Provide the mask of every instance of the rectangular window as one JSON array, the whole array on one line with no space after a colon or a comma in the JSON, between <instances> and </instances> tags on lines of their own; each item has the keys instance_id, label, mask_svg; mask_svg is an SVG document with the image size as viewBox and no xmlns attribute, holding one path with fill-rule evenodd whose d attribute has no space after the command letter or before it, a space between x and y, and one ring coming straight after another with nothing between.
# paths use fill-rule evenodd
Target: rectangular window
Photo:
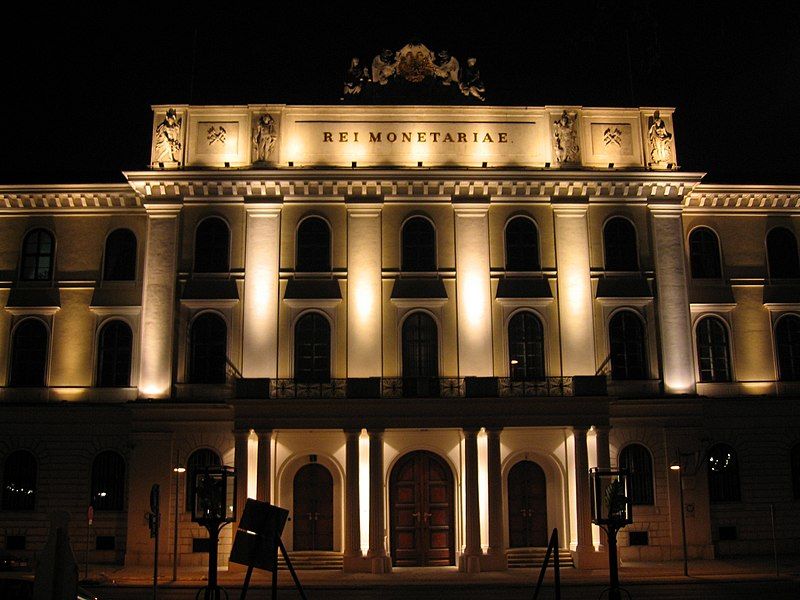
<instances>
[{"instance_id":1,"label":"rectangular window","mask_svg":"<svg viewBox=\"0 0 800 600\"><path fill-rule=\"evenodd\" d=\"M737 530L737 526L720 526L718 530L719 536L719 541L733 541L738 539Z\"/></svg>"},{"instance_id":2,"label":"rectangular window","mask_svg":"<svg viewBox=\"0 0 800 600\"><path fill-rule=\"evenodd\" d=\"M649 546L649 536L648 532L644 531L630 531L629 534L629 546Z\"/></svg>"},{"instance_id":3,"label":"rectangular window","mask_svg":"<svg viewBox=\"0 0 800 600\"><path fill-rule=\"evenodd\" d=\"M111 550L115 550L115 536L100 536L99 534L96 538L96 550L107 551Z\"/></svg>"},{"instance_id":4,"label":"rectangular window","mask_svg":"<svg viewBox=\"0 0 800 600\"><path fill-rule=\"evenodd\" d=\"M26 548L26 535L6 535L6 549L9 551L24 551Z\"/></svg>"}]
</instances>

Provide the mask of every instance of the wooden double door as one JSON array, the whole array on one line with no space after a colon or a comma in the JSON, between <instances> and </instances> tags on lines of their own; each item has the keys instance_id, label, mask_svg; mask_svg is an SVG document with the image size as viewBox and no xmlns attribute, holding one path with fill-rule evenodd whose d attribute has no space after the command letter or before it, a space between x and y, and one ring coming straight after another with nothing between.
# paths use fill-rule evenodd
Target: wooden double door
<instances>
[{"instance_id":1,"label":"wooden double door","mask_svg":"<svg viewBox=\"0 0 800 600\"><path fill-rule=\"evenodd\" d=\"M295 476L293 486L293 551L333 551L333 479L328 469L317 463L310 463L301 468Z\"/></svg>"},{"instance_id":2,"label":"wooden double door","mask_svg":"<svg viewBox=\"0 0 800 600\"><path fill-rule=\"evenodd\" d=\"M455 564L454 491L452 471L442 459L430 452L418 451L404 456L395 466L390 477L391 556L394 566L446 566Z\"/></svg>"},{"instance_id":3,"label":"wooden double door","mask_svg":"<svg viewBox=\"0 0 800 600\"><path fill-rule=\"evenodd\" d=\"M509 547L513 548L528 547L546 547L548 542L547 519L546 477L542 468L534 461L522 460L511 468L508 478Z\"/></svg>"}]
</instances>

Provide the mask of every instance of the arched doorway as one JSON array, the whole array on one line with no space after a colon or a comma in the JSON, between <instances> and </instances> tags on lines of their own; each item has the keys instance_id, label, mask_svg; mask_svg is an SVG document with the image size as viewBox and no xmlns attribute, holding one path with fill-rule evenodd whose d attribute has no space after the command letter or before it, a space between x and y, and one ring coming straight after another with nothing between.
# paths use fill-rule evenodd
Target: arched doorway
<instances>
[{"instance_id":1,"label":"arched doorway","mask_svg":"<svg viewBox=\"0 0 800 600\"><path fill-rule=\"evenodd\" d=\"M304 466L295 475L293 485L293 551L333 551L333 479L328 469L317 463L312 463Z\"/></svg>"},{"instance_id":2,"label":"arched doorway","mask_svg":"<svg viewBox=\"0 0 800 600\"><path fill-rule=\"evenodd\" d=\"M446 566L455 564L454 489L452 471L443 459L428 451L417 451L402 457L393 468L390 478L391 557L394 566Z\"/></svg>"},{"instance_id":3,"label":"arched doorway","mask_svg":"<svg viewBox=\"0 0 800 600\"><path fill-rule=\"evenodd\" d=\"M547 513L546 480L544 471L537 463L524 459L513 466L508 475L509 548L530 547L547 547Z\"/></svg>"}]
</instances>

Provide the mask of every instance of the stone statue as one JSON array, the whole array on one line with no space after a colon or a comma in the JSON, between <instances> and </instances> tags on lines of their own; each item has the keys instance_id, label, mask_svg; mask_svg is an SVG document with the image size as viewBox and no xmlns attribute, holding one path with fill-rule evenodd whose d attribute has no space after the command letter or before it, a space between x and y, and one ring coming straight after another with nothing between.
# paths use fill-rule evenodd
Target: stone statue
<instances>
[{"instance_id":1,"label":"stone statue","mask_svg":"<svg viewBox=\"0 0 800 600\"><path fill-rule=\"evenodd\" d=\"M395 56L395 52L389 49L384 49L381 53L374 58L372 64L372 81L381 85L386 85L391 77L394 76L397 66L397 62Z\"/></svg>"},{"instance_id":2,"label":"stone statue","mask_svg":"<svg viewBox=\"0 0 800 600\"><path fill-rule=\"evenodd\" d=\"M660 117L660 112L656 110L650 120L650 126L648 131L648 135L650 146L650 164L653 165L665 166L673 162L672 145L672 134L667 129L666 122Z\"/></svg>"},{"instance_id":3,"label":"stone statue","mask_svg":"<svg viewBox=\"0 0 800 600\"><path fill-rule=\"evenodd\" d=\"M353 57L345 76L344 88L343 92L344 96L353 95L359 95L369 80L368 68L361 66L359 57Z\"/></svg>"},{"instance_id":4,"label":"stone statue","mask_svg":"<svg viewBox=\"0 0 800 600\"><path fill-rule=\"evenodd\" d=\"M465 96L473 96L481 101L485 101L484 92L485 94L485 88L481 78L479 69L477 65L477 59L473 57L467 58L466 65L463 71L461 79L460 88L462 92Z\"/></svg>"},{"instance_id":5,"label":"stone statue","mask_svg":"<svg viewBox=\"0 0 800 600\"><path fill-rule=\"evenodd\" d=\"M175 109L170 108L166 113L164 120L156 127L155 134L155 151L154 162L179 162L182 145L180 141L182 122L182 118L178 117Z\"/></svg>"},{"instance_id":6,"label":"stone statue","mask_svg":"<svg viewBox=\"0 0 800 600\"><path fill-rule=\"evenodd\" d=\"M266 113L259 116L253 128L252 140L253 146L253 163L266 162L273 151L276 140L274 120L270 114Z\"/></svg>"},{"instance_id":7,"label":"stone statue","mask_svg":"<svg viewBox=\"0 0 800 600\"><path fill-rule=\"evenodd\" d=\"M437 53L437 59L435 67L435 74L442 80L442 84L448 86L452 84L460 84L459 77L460 65L456 58L450 55L449 51L443 49Z\"/></svg>"},{"instance_id":8,"label":"stone statue","mask_svg":"<svg viewBox=\"0 0 800 600\"><path fill-rule=\"evenodd\" d=\"M576 163L580 162L580 148L578 143L577 130L577 113L569 113L564 109L560 118L554 122L554 140L555 158L557 163Z\"/></svg>"}]
</instances>

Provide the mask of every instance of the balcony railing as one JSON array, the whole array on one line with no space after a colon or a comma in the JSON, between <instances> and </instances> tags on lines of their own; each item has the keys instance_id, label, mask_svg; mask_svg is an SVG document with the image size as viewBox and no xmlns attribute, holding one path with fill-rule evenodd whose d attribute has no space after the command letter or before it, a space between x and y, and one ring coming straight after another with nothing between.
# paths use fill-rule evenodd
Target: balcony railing
<instances>
[{"instance_id":1,"label":"balcony railing","mask_svg":"<svg viewBox=\"0 0 800 600\"><path fill-rule=\"evenodd\" d=\"M261 380L261 385L252 385L256 380L241 380L238 397L262 397L268 386L268 397L275 399L347 399L406 398L472 398L491 397L514 398L587 396L606 396L606 378L602 376L549 377L535 380L518 380L510 378L484 377L408 377L332 379L320 382L308 382L287 378Z\"/></svg>"}]
</instances>

